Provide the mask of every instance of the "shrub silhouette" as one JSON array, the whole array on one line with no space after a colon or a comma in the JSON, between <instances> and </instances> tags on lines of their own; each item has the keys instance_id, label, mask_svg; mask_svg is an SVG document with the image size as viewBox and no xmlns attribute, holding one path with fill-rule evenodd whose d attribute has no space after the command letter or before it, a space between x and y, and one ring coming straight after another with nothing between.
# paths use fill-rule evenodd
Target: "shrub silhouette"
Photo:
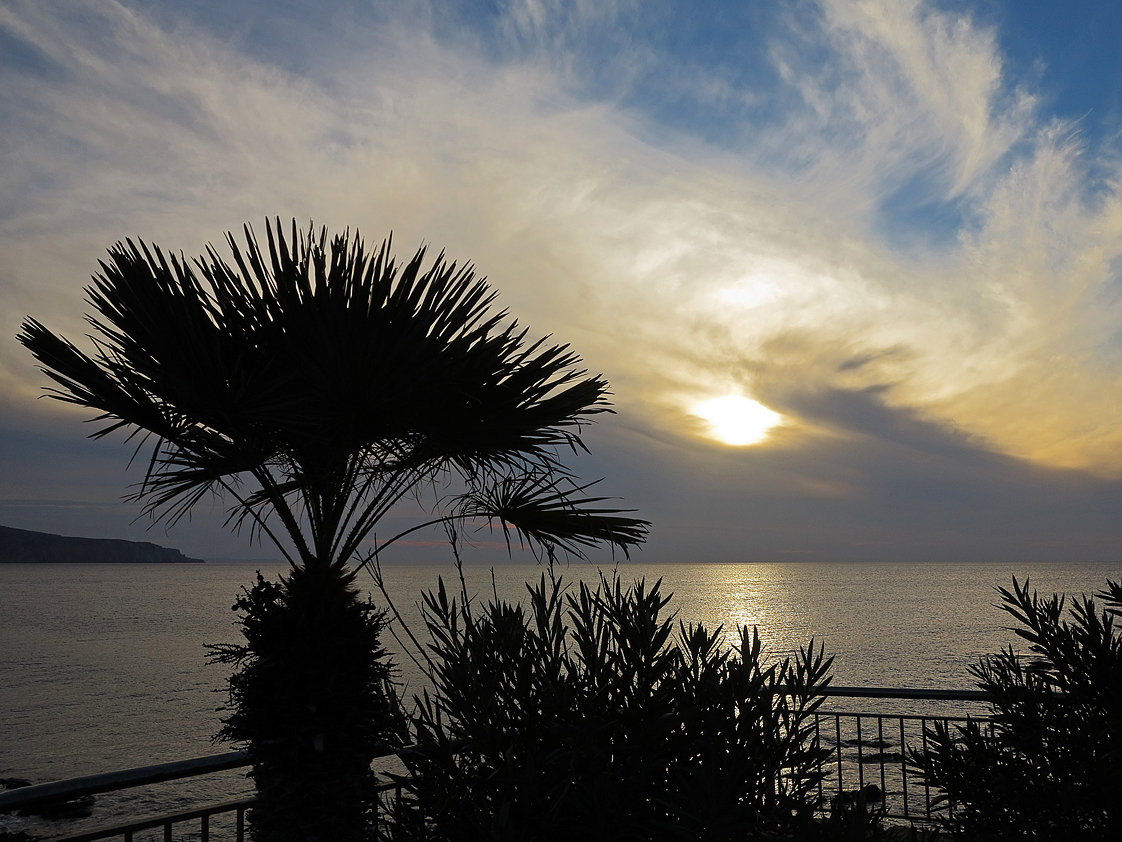
<instances>
[{"instance_id":1,"label":"shrub silhouette","mask_svg":"<svg viewBox=\"0 0 1122 842\"><path fill-rule=\"evenodd\" d=\"M625 550L645 540L647 524L584 494L558 452L583 449L582 426L609 409L606 381L586 373L569 347L536 340L493 305L496 295L470 265L459 266L440 255L426 270L424 247L401 266L391 254L389 240L369 253L358 234L292 229L287 240L280 220L266 225L267 247L246 226L244 246L228 234L232 262L212 248L193 261L132 241L115 244L87 292L94 335L92 356L30 317L18 336L56 385L50 396L95 411L96 438L121 430L149 452L145 474L134 496L154 518L173 524L212 492L230 501L228 523L272 541L291 566L277 585L259 584L240 601L245 646L217 647L216 657L240 666L231 683L232 714L222 735L248 744L261 799L251 827L256 840L356 842L368 837L373 791L355 771L370 765L373 734L395 735L396 722L381 715L392 703L377 675L379 624L353 587L355 572L387 545L417 528L479 519L513 529L540 552L571 551L606 543ZM410 529L364 553L364 543L395 505L452 477L463 493L439 496L443 506ZM284 688L311 679L317 686Z\"/></svg>"},{"instance_id":2,"label":"shrub silhouette","mask_svg":"<svg viewBox=\"0 0 1122 842\"><path fill-rule=\"evenodd\" d=\"M993 725L976 722L952 729L940 723L928 732L929 749L911 753L915 772L932 785L943 789L953 809L945 827L963 839L995 841L1017 839L1122 840L1122 637L1114 619L1122 612L1122 585L1108 581L1106 590L1095 594L1107 604L1101 611L1092 598L1074 599L1065 620L1063 595L1042 598L1014 578L1012 591L999 587L1003 609L1018 621L1017 634L1030 643L1031 659L1018 656L1011 647L970 667L979 687L992 695Z\"/></svg>"},{"instance_id":3,"label":"shrub silhouette","mask_svg":"<svg viewBox=\"0 0 1122 842\"><path fill-rule=\"evenodd\" d=\"M229 706L218 738L242 742L253 747L253 776L260 801L268 808L253 811L251 829L254 839L272 840L292 838L363 839L374 815L376 778L370 762L385 746L406 743L405 722L391 679L393 667L379 641L386 624L384 613L360 598L349 577L326 579L295 570L280 584L258 575L256 585L243 591L234 604L245 643L210 646L213 661L237 666L229 681Z\"/></svg>"},{"instance_id":4,"label":"shrub silhouette","mask_svg":"<svg viewBox=\"0 0 1122 842\"><path fill-rule=\"evenodd\" d=\"M765 663L758 634L743 627L732 650L721 646L721 630L674 623L659 583L624 588L618 576L570 592L550 570L536 585L528 585L529 608L494 599L478 610L465 594L450 599L443 582L424 598L434 691L419 698L412 722L418 747L405 758L412 776L401 778L407 792L398 828L405 838L456 840L680 839L699 840L750 839L817 827L812 820L820 779L819 762L828 753L812 741L814 716L832 661L812 642L782 663Z\"/></svg>"}]
</instances>

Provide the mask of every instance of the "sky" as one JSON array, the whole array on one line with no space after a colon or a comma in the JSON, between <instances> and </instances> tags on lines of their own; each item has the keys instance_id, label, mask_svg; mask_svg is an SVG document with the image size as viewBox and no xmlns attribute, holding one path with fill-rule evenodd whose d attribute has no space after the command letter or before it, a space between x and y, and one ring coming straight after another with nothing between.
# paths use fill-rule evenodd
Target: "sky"
<instances>
[{"instance_id":1,"label":"sky","mask_svg":"<svg viewBox=\"0 0 1122 842\"><path fill-rule=\"evenodd\" d=\"M377 2L373 0L0 0L0 524L66 534L154 541L202 558L276 556L223 527L223 503L209 502L168 532L121 499L142 475L121 439L88 441L88 414L39 397L47 381L13 337L28 314L71 339L86 334L84 288L109 246L131 236L192 257L249 221L260 231L267 216L357 231L374 244L389 234L404 257L422 244L477 266L521 325L570 345L611 383L615 410L585 433L591 452L571 465L653 523L649 543L635 558L647 562L914 560L1084 561L1122 559L1122 58L1122 3L1033 0L910 0ZM436 536L400 550L402 560L447 557ZM481 534L472 559L495 558L494 535Z\"/></svg>"}]
</instances>

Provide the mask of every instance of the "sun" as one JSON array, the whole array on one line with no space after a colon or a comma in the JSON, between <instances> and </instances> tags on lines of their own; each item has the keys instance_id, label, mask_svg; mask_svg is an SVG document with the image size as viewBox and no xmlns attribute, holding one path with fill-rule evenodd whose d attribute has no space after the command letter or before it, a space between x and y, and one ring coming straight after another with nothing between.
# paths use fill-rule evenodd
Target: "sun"
<instances>
[{"instance_id":1,"label":"sun","mask_svg":"<svg viewBox=\"0 0 1122 842\"><path fill-rule=\"evenodd\" d=\"M698 403L691 412L709 422L712 436L729 445L741 446L755 444L766 438L768 431L782 420L782 416L754 400L738 395L732 394Z\"/></svg>"}]
</instances>

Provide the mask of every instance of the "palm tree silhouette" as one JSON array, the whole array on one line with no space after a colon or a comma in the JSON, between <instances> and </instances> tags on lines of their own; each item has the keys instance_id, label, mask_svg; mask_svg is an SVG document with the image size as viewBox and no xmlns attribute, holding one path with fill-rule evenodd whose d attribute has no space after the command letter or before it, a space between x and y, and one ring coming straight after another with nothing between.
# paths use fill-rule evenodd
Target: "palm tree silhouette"
<instances>
[{"instance_id":1,"label":"palm tree silhouette","mask_svg":"<svg viewBox=\"0 0 1122 842\"><path fill-rule=\"evenodd\" d=\"M273 541L291 565L278 586L262 581L239 600L248 646L224 648L225 660L244 662L242 674L231 680L235 710L223 733L249 743L258 788L265 800L258 836L273 839L360 838L370 792L351 793L351 800L305 816L298 802L322 800L369 767L371 747L394 731L377 635L383 621L360 600L353 585L355 570L396 537L361 555L360 548L389 510L421 487L456 480L456 488L425 521L455 528L469 519L489 521L550 557L604 543L626 550L644 541L648 524L587 494L558 458L563 449L582 450L581 425L609 409L606 382L578 368L579 358L563 345L527 341L527 332L492 306L496 295L470 265L458 266L441 255L424 271L425 248L399 268L387 240L370 255L359 236L293 228L287 241L279 221L266 225L267 251L245 225L243 247L229 234L232 266L213 247L193 262L131 240L114 245L88 291L95 345L91 356L29 317L18 336L56 385L52 397L97 411L97 438L122 429L148 463L134 494L155 522L174 523L212 492L230 501L228 524ZM309 782L312 767L324 769L321 782ZM346 673L361 679L331 684Z\"/></svg>"}]
</instances>

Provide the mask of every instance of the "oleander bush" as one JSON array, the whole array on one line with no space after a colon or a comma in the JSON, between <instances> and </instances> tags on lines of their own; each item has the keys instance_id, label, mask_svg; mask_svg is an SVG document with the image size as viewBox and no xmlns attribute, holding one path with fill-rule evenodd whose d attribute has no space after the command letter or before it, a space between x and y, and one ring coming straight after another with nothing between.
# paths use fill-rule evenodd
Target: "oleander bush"
<instances>
[{"instance_id":1,"label":"oleander bush","mask_svg":"<svg viewBox=\"0 0 1122 842\"><path fill-rule=\"evenodd\" d=\"M993 841L1029 839L1079 841L1122 839L1122 637L1116 619L1122 612L1122 585L1108 580L1106 589L1096 594L1105 604L1101 609L1092 597L1073 600L1065 618L1063 595L1043 598L1014 578L1012 591L1000 587L1001 607L1019 622L1015 632L1030 644L1031 657L1022 657L1009 648L970 667L979 687L992 695L993 725L976 722L951 728L939 723L928 732L929 748L912 752L913 770L929 784L942 789L953 810L944 827L960 839Z\"/></svg>"},{"instance_id":2,"label":"oleander bush","mask_svg":"<svg viewBox=\"0 0 1122 842\"><path fill-rule=\"evenodd\" d=\"M480 607L465 597L450 598L443 582L424 598L433 690L418 698L412 722L417 748L404 758L411 774L400 779L406 794L396 828L399 838L453 840L525 840L614 839L703 840L817 838L822 826L814 820L822 759L829 753L813 741L813 721L832 662L814 642L779 663L765 660L757 631L740 627L733 648L723 647L721 630L673 623L660 582L623 587L618 576L569 591L551 571L528 589L529 606L494 599Z\"/></svg>"}]
</instances>

